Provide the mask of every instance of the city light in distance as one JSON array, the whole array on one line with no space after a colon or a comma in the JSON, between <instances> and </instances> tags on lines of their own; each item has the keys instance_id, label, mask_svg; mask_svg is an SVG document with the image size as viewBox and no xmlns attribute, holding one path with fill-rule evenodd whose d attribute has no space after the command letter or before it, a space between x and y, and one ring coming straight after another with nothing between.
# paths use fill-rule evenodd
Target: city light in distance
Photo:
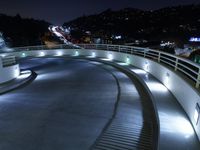
<instances>
[{"instance_id":1,"label":"city light in distance","mask_svg":"<svg viewBox=\"0 0 200 150\"><path fill-rule=\"evenodd\" d=\"M191 37L189 41L192 42L200 42L200 37Z\"/></svg>"}]
</instances>

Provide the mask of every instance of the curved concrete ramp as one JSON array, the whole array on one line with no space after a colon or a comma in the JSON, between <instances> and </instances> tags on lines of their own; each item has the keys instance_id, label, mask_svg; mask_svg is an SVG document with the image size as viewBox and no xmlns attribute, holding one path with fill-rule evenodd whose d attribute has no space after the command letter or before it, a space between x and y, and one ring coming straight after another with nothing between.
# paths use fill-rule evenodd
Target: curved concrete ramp
<instances>
[{"instance_id":1,"label":"curved concrete ramp","mask_svg":"<svg viewBox=\"0 0 200 150\"><path fill-rule=\"evenodd\" d=\"M141 84L135 79L131 79L125 74L110 66L103 66L109 69L116 79L119 86L119 90L118 101L113 117L104 130L99 138L96 142L92 149L96 150L100 150L104 149L108 150L126 150L130 149L134 150L137 149L152 150L157 148L157 133L158 135L157 128L157 123L155 120L155 116L152 105L151 100L147 92Z\"/></svg>"},{"instance_id":2,"label":"curved concrete ramp","mask_svg":"<svg viewBox=\"0 0 200 150\"><path fill-rule=\"evenodd\" d=\"M118 91L116 81L110 73L103 69L83 60L73 60L55 59L34 59L21 62L22 68L32 68L38 75L36 79L29 85L25 87L0 96L0 150L67 150L65 149L76 150L76 149L85 150L89 149L101 132L104 127L112 116L117 98Z\"/></svg>"},{"instance_id":3,"label":"curved concrete ramp","mask_svg":"<svg viewBox=\"0 0 200 150\"><path fill-rule=\"evenodd\" d=\"M133 137L137 136L135 141L139 141L140 136L139 136L143 129L143 113L141 110L142 105L140 101L140 96L136 88L131 81L126 75L114 68L104 64L91 62L87 60L59 59L57 58L34 58L36 59L24 60L21 63L21 69L33 69L38 75L36 79L32 83L27 86L3 95L0 98L0 150L67 150L86 150L92 148L101 136L107 137L114 129L115 134L118 130L126 133L127 130L121 131L121 124L136 123L135 127L137 135L133 134ZM106 134L102 135L108 125L113 126ZM151 131L151 124L146 129ZM136 145L140 144L134 141Z\"/></svg>"}]
</instances>

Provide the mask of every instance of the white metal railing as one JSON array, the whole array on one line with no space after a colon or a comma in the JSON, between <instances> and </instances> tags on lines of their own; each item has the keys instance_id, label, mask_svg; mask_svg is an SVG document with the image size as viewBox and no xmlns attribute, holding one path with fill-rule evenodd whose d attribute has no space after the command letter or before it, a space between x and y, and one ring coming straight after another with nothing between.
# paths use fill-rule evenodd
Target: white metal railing
<instances>
[{"instance_id":1,"label":"white metal railing","mask_svg":"<svg viewBox=\"0 0 200 150\"><path fill-rule=\"evenodd\" d=\"M195 84L195 88L199 88L200 84L200 65L193 62L187 59L183 58L167 53L160 51L147 48L135 47L131 46L115 45L102 45L83 44L78 45L86 49L90 49L93 48L99 50L103 49L109 51L115 51L117 52L131 54L136 55L150 59L158 62L159 63L164 64L168 66L176 71L178 71L182 73L192 80Z\"/></svg>"},{"instance_id":2,"label":"white metal railing","mask_svg":"<svg viewBox=\"0 0 200 150\"><path fill-rule=\"evenodd\" d=\"M78 44L79 47L83 49L87 49L113 51L117 52L130 54L139 56L147 58L158 62L159 63L163 64L168 66L174 70L180 72L185 75L194 82L196 88L199 88L200 84L200 65L191 61L174 55L160 51L147 48L136 47L132 46L115 45L101 44ZM71 46L63 44L64 45L58 45L51 47L50 47L43 45L39 46L19 47L13 48L13 51L24 51L39 50L43 50L62 49L79 49L75 46Z\"/></svg>"}]
</instances>

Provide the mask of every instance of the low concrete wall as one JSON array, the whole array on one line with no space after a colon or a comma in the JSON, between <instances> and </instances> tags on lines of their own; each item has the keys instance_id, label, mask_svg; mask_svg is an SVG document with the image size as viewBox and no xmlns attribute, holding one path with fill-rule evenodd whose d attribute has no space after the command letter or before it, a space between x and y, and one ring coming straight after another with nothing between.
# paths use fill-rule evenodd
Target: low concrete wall
<instances>
[{"instance_id":1,"label":"low concrete wall","mask_svg":"<svg viewBox=\"0 0 200 150\"><path fill-rule=\"evenodd\" d=\"M115 60L125 62L128 57L129 63L150 73L163 83L172 93L176 98L187 114L200 140L200 121L197 125L194 119L194 115L196 104L199 103L200 105L200 96L198 92L175 72L154 61L141 57L117 52L98 50L86 50L82 49L78 50L63 50L60 49L56 50L42 50L38 51L16 52L11 54L17 57L27 57L25 56L41 57L47 55L55 56L70 55L74 56L79 55L102 57L106 58L111 57Z\"/></svg>"},{"instance_id":2,"label":"low concrete wall","mask_svg":"<svg viewBox=\"0 0 200 150\"><path fill-rule=\"evenodd\" d=\"M124 62L128 59L129 59L129 63L150 73L154 76L166 86L176 98L185 111L189 118L197 134L199 139L200 139L200 120L197 125L194 119L195 108L197 103L199 103L200 105L200 96L196 89L195 89L182 78L175 72L154 61L141 57L123 53L113 52L101 51L97 50L95 51L94 51L98 57L110 57L107 55L111 54L113 55L113 59L115 59Z\"/></svg>"},{"instance_id":3,"label":"low concrete wall","mask_svg":"<svg viewBox=\"0 0 200 150\"><path fill-rule=\"evenodd\" d=\"M2 65L2 61L0 57L0 84L7 82L13 79L14 79L19 76L20 72L19 65L17 64L12 66L4 67Z\"/></svg>"}]
</instances>

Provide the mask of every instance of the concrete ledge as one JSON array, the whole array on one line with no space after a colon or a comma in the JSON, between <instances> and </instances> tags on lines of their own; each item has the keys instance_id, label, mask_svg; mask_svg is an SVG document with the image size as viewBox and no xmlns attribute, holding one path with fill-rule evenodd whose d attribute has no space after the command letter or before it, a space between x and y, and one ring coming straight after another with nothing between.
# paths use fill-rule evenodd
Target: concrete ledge
<instances>
[{"instance_id":1,"label":"concrete ledge","mask_svg":"<svg viewBox=\"0 0 200 150\"><path fill-rule=\"evenodd\" d=\"M17 64L14 65L6 67L1 67L0 65L0 84L2 84L12 80L18 77L18 76L20 72L19 65Z\"/></svg>"},{"instance_id":2,"label":"concrete ledge","mask_svg":"<svg viewBox=\"0 0 200 150\"><path fill-rule=\"evenodd\" d=\"M18 78L12 80L8 82L1 84L0 85L0 95L4 94L11 91L21 87L25 86L34 80L37 76L37 74L35 72L31 71L30 70L30 74L24 77L22 76L24 75L23 72L24 71L22 71Z\"/></svg>"}]
</instances>

